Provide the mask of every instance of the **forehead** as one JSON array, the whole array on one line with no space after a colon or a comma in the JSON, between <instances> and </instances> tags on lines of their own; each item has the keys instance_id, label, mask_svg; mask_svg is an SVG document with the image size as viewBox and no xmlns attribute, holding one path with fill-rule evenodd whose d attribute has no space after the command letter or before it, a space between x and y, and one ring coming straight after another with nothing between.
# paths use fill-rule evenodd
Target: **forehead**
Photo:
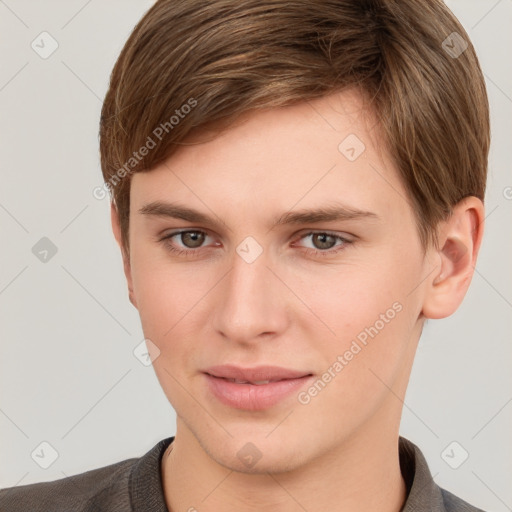
<instances>
[{"instance_id":1,"label":"forehead","mask_svg":"<svg viewBox=\"0 0 512 512\"><path fill-rule=\"evenodd\" d=\"M218 216L272 210L276 212L289 210L295 206L303 208L328 202L341 202L358 209L372 210L401 209L403 214L409 207L404 189L393 161L381 140L378 124L372 111L365 104L363 98L353 91L345 91L294 105L246 113L227 129L221 132L202 133L188 138L183 146L165 162L149 172L136 174L132 177L131 202L134 208L140 208L144 203L161 200L179 201L204 210L214 200Z\"/></svg>"}]
</instances>

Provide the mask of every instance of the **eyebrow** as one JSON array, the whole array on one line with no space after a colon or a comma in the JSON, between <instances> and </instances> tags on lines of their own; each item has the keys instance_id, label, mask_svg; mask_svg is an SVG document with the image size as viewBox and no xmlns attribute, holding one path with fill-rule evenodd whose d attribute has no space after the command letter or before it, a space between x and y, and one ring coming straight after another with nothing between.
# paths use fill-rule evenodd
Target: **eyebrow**
<instances>
[{"instance_id":1,"label":"eyebrow","mask_svg":"<svg viewBox=\"0 0 512 512\"><path fill-rule=\"evenodd\" d=\"M286 212L273 220L270 229L273 229L278 226L352 220L365 219L370 219L379 220L380 218L376 213L342 205L334 205L316 208L291 211ZM138 211L141 215L179 219L194 223L202 224L215 225L220 224L214 218L197 210L177 204L160 201L155 201L144 205Z\"/></svg>"}]
</instances>

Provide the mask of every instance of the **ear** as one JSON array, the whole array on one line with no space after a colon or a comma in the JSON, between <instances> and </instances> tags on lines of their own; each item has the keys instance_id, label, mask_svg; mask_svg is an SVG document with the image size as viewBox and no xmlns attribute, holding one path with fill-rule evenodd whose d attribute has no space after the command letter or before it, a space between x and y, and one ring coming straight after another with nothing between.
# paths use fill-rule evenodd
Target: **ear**
<instances>
[{"instance_id":1,"label":"ear","mask_svg":"<svg viewBox=\"0 0 512 512\"><path fill-rule=\"evenodd\" d=\"M119 214L114 202L111 202L111 222L114 236L121 250L123 262L124 272L127 280L129 295L129 299L133 306L137 308L137 304L133 290L133 284L131 270L130 260L129 255L124 248L123 240L122 235Z\"/></svg>"},{"instance_id":2,"label":"ear","mask_svg":"<svg viewBox=\"0 0 512 512\"><path fill-rule=\"evenodd\" d=\"M484 209L482 201L474 196L463 198L454 208L452 215L440 224L438 232L438 249L432 249L434 259L439 262L436 269L429 277L422 312L426 318L436 319L448 317L455 312L462 302L471 281L484 230Z\"/></svg>"}]
</instances>

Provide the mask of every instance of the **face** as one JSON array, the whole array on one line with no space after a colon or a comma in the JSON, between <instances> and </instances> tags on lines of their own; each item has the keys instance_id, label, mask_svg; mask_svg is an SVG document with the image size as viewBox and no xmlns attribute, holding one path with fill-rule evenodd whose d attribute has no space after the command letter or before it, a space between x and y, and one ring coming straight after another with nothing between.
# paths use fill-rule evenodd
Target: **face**
<instances>
[{"instance_id":1,"label":"face","mask_svg":"<svg viewBox=\"0 0 512 512\"><path fill-rule=\"evenodd\" d=\"M185 146L152 172L135 174L131 183L129 283L154 360L156 375L178 418L177 438L193 439L211 459L228 468L246 472L287 471L387 432L397 431L403 398L422 324L423 281L431 268L421 246L413 212L395 167L379 139L376 126L356 92L342 92L302 104L248 114L229 129L203 143Z\"/></svg>"}]
</instances>

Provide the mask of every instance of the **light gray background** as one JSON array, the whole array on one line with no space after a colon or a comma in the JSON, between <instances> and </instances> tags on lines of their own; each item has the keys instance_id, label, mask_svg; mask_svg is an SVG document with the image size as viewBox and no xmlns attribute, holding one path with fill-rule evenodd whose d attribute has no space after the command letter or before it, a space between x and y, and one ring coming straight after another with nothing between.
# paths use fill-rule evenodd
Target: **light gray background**
<instances>
[{"instance_id":1,"label":"light gray background","mask_svg":"<svg viewBox=\"0 0 512 512\"><path fill-rule=\"evenodd\" d=\"M0 74L1 178L0 187L1 263L0 267L1 389L0 418L1 445L0 488L56 479L144 454L160 439L175 434L175 414L164 395L151 367L144 367L132 353L143 337L137 312L129 303L119 252L110 230L108 200L95 200L91 190L101 184L97 136L101 102L106 91L110 71L131 29L153 2L148 0L70 1L0 0L1 67ZM512 76L509 56L512 45L512 0L449 0L448 5L464 25L476 47L486 77L492 116L492 143L486 208L488 215L483 247L470 291L459 311L449 319L429 322L420 343L403 413L402 434L418 444L424 452L437 483L483 509L495 511L512 510L512 335L512 238L511 221L512 199L511 152ZM60 46L48 59L42 59L30 46L41 31L48 31ZM30 456L43 440L51 444L60 455L48 469L41 469ZM440 454L454 440L470 455L458 469L450 468ZM57 254L43 264L31 250L42 237L48 237L58 248ZM460 458L460 447L452 453Z\"/></svg>"}]
</instances>

